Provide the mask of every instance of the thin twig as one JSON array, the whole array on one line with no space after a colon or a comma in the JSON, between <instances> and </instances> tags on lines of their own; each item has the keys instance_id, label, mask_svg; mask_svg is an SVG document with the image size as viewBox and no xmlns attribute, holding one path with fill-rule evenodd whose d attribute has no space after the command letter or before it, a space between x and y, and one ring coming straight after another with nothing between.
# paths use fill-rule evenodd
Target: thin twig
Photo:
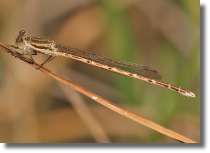
<instances>
[{"instance_id":1,"label":"thin twig","mask_svg":"<svg viewBox=\"0 0 210 153\"><path fill-rule=\"evenodd\" d=\"M37 69L52 77L61 82L64 83L69 86L90 98L103 105L116 112L133 120L148 127L161 133L168 136L173 138L181 142L188 143L198 143L194 141L175 132L161 126L144 118L137 115L114 104L90 91L76 84L61 77L42 67L40 67L40 65L36 63L34 63L28 58L24 56L18 52L11 48L5 45L0 42L0 48L7 52L19 59L23 61Z\"/></svg>"}]
</instances>

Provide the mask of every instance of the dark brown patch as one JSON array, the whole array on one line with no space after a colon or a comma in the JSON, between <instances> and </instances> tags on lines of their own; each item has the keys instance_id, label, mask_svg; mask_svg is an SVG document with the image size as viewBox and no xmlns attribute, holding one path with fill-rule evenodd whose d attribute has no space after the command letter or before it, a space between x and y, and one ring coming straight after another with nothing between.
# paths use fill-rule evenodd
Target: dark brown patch
<instances>
[{"instance_id":1,"label":"dark brown patch","mask_svg":"<svg viewBox=\"0 0 210 153\"><path fill-rule=\"evenodd\" d=\"M170 87L169 86L165 84L163 86L166 88Z\"/></svg>"},{"instance_id":2,"label":"dark brown patch","mask_svg":"<svg viewBox=\"0 0 210 153\"><path fill-rule=\"evenodd\" d=\"M179 89L177 89L177 86L171 86L171 90L172 89L176 91L179 91Z\"/></svg>"},{"instance_id":3,"label":"dark brown patch","mask_svg":"<svg viewBox=\"0 0 210 153\"><path fill-rule=\"evenodd\" d=\"M131 73L129 73L129 76L133 77L133 74Z\"/></svg>"},{"instance_id":4,"label":"dark brown patch","mask_svg":"<svg viewBox=\"0 0 210 153\"><path fill-rule=\"evenodd\" d=\"M91 62L91 60L87 60L87 63L90 64Z\"/></svg>"}]
</instances>

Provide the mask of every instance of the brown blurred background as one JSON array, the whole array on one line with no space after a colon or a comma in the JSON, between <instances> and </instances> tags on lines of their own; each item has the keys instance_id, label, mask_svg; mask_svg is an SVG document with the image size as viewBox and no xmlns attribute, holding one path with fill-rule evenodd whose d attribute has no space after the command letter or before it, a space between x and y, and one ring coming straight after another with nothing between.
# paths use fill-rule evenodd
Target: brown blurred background
<instances>
[{"instance_id":1,"label":"brown blurred background","mask_svg":"<svg viewBox=\"0 0 210 153\"><path fill-rule=\"evenodd\" d=\"M45 65L45 67L110 101L145 118L196 141L200 142L200 0L113 0L41 0L0 0L0 39L2 43L13 45L19 31L23 29L27 30L30 36L50 38L59 43L88 51L147 66L159 71L163 76L162 81L182 87L195 93L196 98L188 98L170 90L141 81L114 73L67 58L58 57ZM102 142L135 143L145 142L150 143L176 143L177 141L141 125L110 110L53 79L1 50L0 55L0 142L13 143L80 142ZM48 56L44 55L38 55L33 58L41 64Z\"/></svg>"}]
</instances>

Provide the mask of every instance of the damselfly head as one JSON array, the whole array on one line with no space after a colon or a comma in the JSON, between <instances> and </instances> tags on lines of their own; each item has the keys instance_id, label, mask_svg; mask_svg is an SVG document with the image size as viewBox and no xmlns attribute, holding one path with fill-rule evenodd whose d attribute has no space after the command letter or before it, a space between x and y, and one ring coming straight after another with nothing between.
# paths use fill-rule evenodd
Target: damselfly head
<instances>
[{"instance_id":1,"label":"damselfly head","mask_svg":"<svg viewBox=\"0 0 210 153\"><path fill-rule=\"evenodd\" d=\"M26 37L27 33L27 31L26 30L23 30L19 31L19 36L21 36Z\"/></svg>"}]
</instances>

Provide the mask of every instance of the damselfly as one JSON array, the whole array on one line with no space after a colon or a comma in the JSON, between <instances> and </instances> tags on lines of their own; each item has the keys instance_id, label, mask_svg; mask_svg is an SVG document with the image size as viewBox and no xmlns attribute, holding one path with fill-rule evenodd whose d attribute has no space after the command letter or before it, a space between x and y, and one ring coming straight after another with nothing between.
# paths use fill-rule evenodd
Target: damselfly
<instances>
[{"instance_id":1,"label":"damselfly","mask_svg":"<svg viewBox=\"0 0 210 153\"><path fill-rule=\"evenodd\" d=\"M166 88L177 92L185 96L190 97L195 97L194 93L180 87L159 81L160 79L161 81L162 76L159 72L149 67L141 65L123 61L108 57L102 55L98 55L93 53L66 46L55 43L53 40L33 37L27 37L27 31L23 30L22 29L19 33L18 37L16 39L16 45L18 45L14 48L24 50L23 54L27 54L31 57L32 63L33 61L32 55L36 55L37 53L41 53L49 55L49 58L43 63L40 65L42 66L46 63L58 56L66 57L81 61L82 62L95 66L114 72L122 74L131 77L135 78Z\"/></svg>"}]
</instances>

